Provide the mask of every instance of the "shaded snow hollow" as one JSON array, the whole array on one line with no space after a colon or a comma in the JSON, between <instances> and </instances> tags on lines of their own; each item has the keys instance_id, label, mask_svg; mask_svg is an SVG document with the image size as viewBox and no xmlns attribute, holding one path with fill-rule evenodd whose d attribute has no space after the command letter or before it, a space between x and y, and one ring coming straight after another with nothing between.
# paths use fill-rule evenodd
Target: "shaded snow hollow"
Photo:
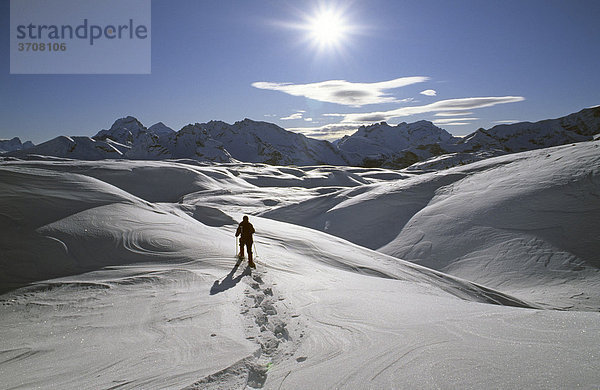
<instances>
[{"instance_id":1,"label":"shaded snow hollow","mask_svg":"<svg viewBox=\"0 0 600 390\"><path fill-rule=\"evenodd\" d=\"M201 165L191 161L5 161L0 164L0 270L0 382L4 387L181 389L480 388L595 388L600 382L599 313L597 303L598 264L593 255L598 216L598 141L493 159L437 174L417 175L401 171L340 167L280 167L257 164ZM236 263L234 230L243 213L249 214L256 229L257 270ZM543 307L569 307L587 311L539 310ZM562 298L563 291L579 291L583 294ZM431 268L390 256L401 256Z\"/></svg>"}]
</instances>

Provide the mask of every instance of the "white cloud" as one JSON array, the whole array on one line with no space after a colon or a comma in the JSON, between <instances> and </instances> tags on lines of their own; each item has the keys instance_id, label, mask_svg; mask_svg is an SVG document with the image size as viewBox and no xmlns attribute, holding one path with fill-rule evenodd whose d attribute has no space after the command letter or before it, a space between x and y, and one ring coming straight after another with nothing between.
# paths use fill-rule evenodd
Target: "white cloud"
<instances>
[{"instance_id":1,"label":"white cloud","mask_svg":"<svg viewBox=\"0 0 600 390\"><path fill-rule=\"evenodd\" d=\"M510 124L517 123L520 121L514 120L498 120L500 121L496 121L493 123L502 124Z\"/></svg>"},{"instance_id":2,"label":"white cloud","mask_svg":"<svg viewBox=\"0 0 600 390\"><path fill-rule=\"evenodd\" d=\"M437 94L437 92L435 90L431 89L426 89L428 90L421 91L420 94L427 96L436 96Z\"/></svg>"},{"instance_id":3,"label":"white cloud","mask_svg":"<svg viewBox=\"0 0 600 390\"><path fill-rule=\"evenodd\" d=\"M356 124L338 123L333 124L329 124L318 127L300 127L292 128L286 127L287 130L303 134L308 137L332 141L340 138L346 135L350 135L357 131L361 124L357 123Z\"/></svg>"},{"instance_id":4,"label":"white cloud","mask_svg":"<svg viewBox=\"0 0 600 390\"><path fill-rule=\"evenodd\" d=\"M313 120L313 118L312 118L308 117L310 118L304 118L304 120L308 122L312 122Z\"/></svg>"},{"instance_id":5,"label":"white cloud","mask_svg":"<svg viewBox=\"0 0 600 390\"><path fill-rule=\"evenodd\" d=\"M302 112L297 112L285 117L280 118L280 120L287 120L302 119Z\"/></svg>"},{"instance_id":6,"label":"white cloud","mask_svg":"<svg viewBox=\"0 0 600 390\"><path fill-rule=\"evenodd\" d=\"M386 90L398 88L427 81L429 77L416 76L412 77L404 77L382 82L368 83L354 83L343 80L330 80L321 82L305 84L280 83L270 82L255 82L251 84L256 88L279 91L295 96L300 96L319 101L333 103L355 107L371 104L392 103L406 102L413 99L399 100L383 92Z\"/></svg>"},{"instance_id":7,"label":"white cloud","mask_svg":"<svg viewBox=\"0 0 600 390\"><path fill-rule=\"evenodd\" d=\"M478 120L479 118L468 117L464 117L458 118L453 117L451 118L438 119L432 122L437 125L440 124L450 124L454 123L458 121L469 121Z\"/></svg>"},{"instance_id":8,"label":"white cloud","mask_svg":"<svg viewBox=\"0 0 600 390\"><path fill-rule=\"evenodd\" d=\"M430 104L418 106L404 107L397 109L386 111L381 111L365 113L358 113L346 114L341 122L346 123L362 122L371 123L375 122L388 121L393 118L401 117L439 111L462 111L480 108L490 107L499 104L509 103L522 101L525 99L520 96L506 96L502 97L480 97L451 99L438 101Z\"/></svg>"},{"instance_id":9,"label":"white cloud","mask_svg":"<svg viewBox=\"0 0 600 390\"><path fill-rule=\"evenodd\" d=\"M474 113L467 111L459 111L455 112L440 112L435 114L434 116L450 117L451 116L466 116L471 115Z\"/></svg>"}]
</instances>

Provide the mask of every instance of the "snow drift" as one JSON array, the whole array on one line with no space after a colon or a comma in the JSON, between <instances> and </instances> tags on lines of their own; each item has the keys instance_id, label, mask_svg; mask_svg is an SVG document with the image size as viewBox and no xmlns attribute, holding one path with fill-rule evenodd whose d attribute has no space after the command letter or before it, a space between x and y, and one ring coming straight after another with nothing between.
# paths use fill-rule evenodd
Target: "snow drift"
<instances>
[{"instance_id":1,"label":"snow drift","mask_svg":"<svg viewBox=\"0 0 600 390\"><path fill-rule=\"evenodd\" d=\"M548 149L481 163L487 169L476 172L471 171L466 177L438 190L427 206L414 215L394 240L382 247L380 251L458 276L492 286L517 295L526 295L538 302L568 308L572 305L593 310L600 309L600 299L596 293L600 287L600 242L598 238L598 222L600 218L600 142L591 142ZM480 170L476 163L472 169Z\"/></svg>"},{"instance_id":2,"label":"snow drift","mask_svg":"<svg viewBox=\"0 0 600 390\"><path fill-rule=\"evenodd\" d=\"M399 181L376 183L356 188L343 189L265 212L264 216L321 230L369 248L490 286L554 307L598 310L600 303L595 292L600 287L598 225L600 218L600 142L594 141L494 158L465 166L434 173L418 175Z\"/></svg>"},{"instance_id":3,"label":"snow drift","mask_svg":"<svg viewBox=\"0 0 600 390\"><path fill-rule=\"evenodd\" d=\"M535 304L469 281L413 264L310 228L256 216L249 217L256 229L257 271L235 262L234 230L243 213L263 214L278 205L284 209L316 199L328 204L335 196L358 207L329 224L332 230L344 219L350 227L358 216L368 220L369 211L359 207L372 201L372 210L395 209L385 198L388 189L412 187L422 211L445 194L436 190L502 167L494 162L439 179L380 169L317 167L277 167L258 164L203 165L193 161L95 161L57 160L23 161L7 159L0 164L0 223L1 237L0 280L0 383L7 387L194 389L252 388L285 389L369 388L594 387L599 383L598 313L537 310ZM578 158L587 159L587 143L576 146ZM513 161L515 172L526 166Z\"/></svg>"}]
</instances>

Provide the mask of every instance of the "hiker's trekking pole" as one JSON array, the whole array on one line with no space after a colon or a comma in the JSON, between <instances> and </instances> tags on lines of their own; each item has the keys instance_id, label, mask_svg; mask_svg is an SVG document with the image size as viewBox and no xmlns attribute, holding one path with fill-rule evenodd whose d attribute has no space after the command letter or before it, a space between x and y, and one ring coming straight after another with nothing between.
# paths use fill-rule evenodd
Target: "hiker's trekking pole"
<instances>
[{"instance_id":1,"label":"hiker's trekking pole","mask_svg":"<svg viewBox=\"0 0 600 390\"><path fill-rule=\"evenodd\" d=\"M258 258L258 255L256 250L256 246L254 242L253 241L254 252L255 258Z\"/></svg>"},{"instance_id":2,"label":"hiker's trekking pole","mask_svg":"<svg viewBox=\"0 0 600 390\"><path fill-rule=\"evenodd\" d=\"M238 251L237 253L238 243L238 238L236 235L235 240L235 247L234 256L237 257L238 257Z\"/></svg>"}]
</instances>

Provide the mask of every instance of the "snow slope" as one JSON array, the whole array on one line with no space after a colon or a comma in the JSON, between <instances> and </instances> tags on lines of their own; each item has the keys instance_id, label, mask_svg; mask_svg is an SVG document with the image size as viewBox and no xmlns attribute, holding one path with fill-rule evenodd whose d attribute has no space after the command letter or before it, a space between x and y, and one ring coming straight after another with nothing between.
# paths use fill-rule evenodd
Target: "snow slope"
<instances>
[{"instance_id":1,"label":"snow slope","mask_svg":"<svg viewBox=\"0 0 600 390\"><path fill-rule=\"evenodd\" d=\"M394 240L382 247L380 251L458 276L494 287L518 296L526 295L535 301L568 308L573 306L591 310L600 310L600 298L597 293L600 288L600 243L598 231L600 216L600 141L552 148L489 160L460 169L450 170L448 174L469 172L464 178L437 190L435 195L423 209L413 215Z\"/></svg>"},{"instance_id":2,"label":"snow slope","mask_svg":"<svg viewBox=\"0 0 600 390\"><path fill-rule=\"evenodd\" d=\"M263 216L302 225L327 232L372 249L487 285L555 307L599 310L600 303L597 291L600 286L598 224L600 217L600 142L593 141L488 159L477 163L433 173L412 176L404 180L374 183L358 187L346 188L266 211Z\"/></svg>"},{"instance_id":3,"label":"snow slope","mask_svg":"<svg viewBox=\"0 0 600 390\"><path fill-rule=\"evenodd\" d=\"M537 310L523 300L359 246L316 230L255 216L250 218L256 229L257 271L235 262L234 230L243 212L262 213L276 201L288 205L330 193L393 183L412 179L406 174L378 169L317 167L289 168L250 164L203 165L193 162L92 161L5 161L0 164L0 226L1 232L0 287L0 382L3 388L57 388L234 389L425 388L593 388L600 383L597 368L600 361L598 313Z\"/></svg>"}]
</instances>

